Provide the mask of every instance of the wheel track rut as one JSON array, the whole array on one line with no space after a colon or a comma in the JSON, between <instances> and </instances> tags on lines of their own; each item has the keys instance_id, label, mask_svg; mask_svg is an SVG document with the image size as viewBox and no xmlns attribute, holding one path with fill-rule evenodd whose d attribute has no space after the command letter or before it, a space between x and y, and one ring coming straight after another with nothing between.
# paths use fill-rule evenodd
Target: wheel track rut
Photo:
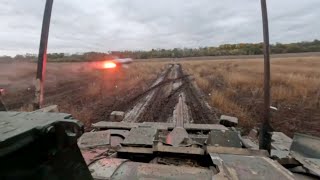
<instances>
[{"instance_id":1,"label":"wheel track rut","mask_svg":"<svg viewBox=\"0 0 320 180\"><path fill-rule=\"evenodd\" d=\"M166 69L152 85L148 90L137 96L131 101L132 105L125 113L124 122L169 122L182 124L180 123L196 123L200 124L217 123L217 119L215 113L208 105L205 100L200 94L201 94L194 85L189 75L184 74L180 64L170 64Z\"/></svg>"}]
</instances>

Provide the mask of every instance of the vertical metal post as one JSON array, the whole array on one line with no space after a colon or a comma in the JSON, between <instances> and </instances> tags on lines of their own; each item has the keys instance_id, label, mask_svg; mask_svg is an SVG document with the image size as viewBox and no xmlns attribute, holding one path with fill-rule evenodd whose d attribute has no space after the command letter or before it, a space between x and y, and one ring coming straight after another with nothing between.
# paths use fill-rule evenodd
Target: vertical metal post
<instances>
[{"instance_id":1,"label":"vertical metal post","mask_svg":"<svg viewBox=\"0 0 320 180\"><path fill-rule=\"evenodd\" d=\"M263 27L264 47L264 114L263 121L261 125L260 133L259 138L259 147L260 149L264 149L270 151L271 141L271 136L269 132L270 128L269 120L270 118L270 99L271 101L270 94L270 53L269 36L268 17L266 0L261 0L262 19L263 23Z\"/></svg>"},{"instance_id":2,"label":"vertical metal post","mask_svg":"<svg viewBox=\"0 0 320 180\"><path fill-rule=\"evenodd\" d=\"M35 86L35 99L33 104L33 108L35 109L39 109L43 106L44 86L45 74L46 70L47 54L47 48L48 40L49 30L51 15L52 10L53 0L46 0L45 8L44 13L42 25L42 30L41 35L39 52L38 59L37 70Z\"/></svg>"},{"instance_id":3,"label":"vertical metal post","mask_svg":"<svg viewBox=\"0 0 320 180\"><path fill-rule=\"evenodd\" d=\"M4 103L3 102L1 97L2 97L4 93L4 89L0 88L0 111L7 111L7 109Z\"/></svg>"}]
</instances>

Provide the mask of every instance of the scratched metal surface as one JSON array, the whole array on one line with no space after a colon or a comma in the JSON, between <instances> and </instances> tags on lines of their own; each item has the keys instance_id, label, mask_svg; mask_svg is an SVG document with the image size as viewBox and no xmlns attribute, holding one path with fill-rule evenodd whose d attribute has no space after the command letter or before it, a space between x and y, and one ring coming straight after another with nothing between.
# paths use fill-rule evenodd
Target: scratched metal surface
<instances>
[{"instance_id":1,"label":"scratched metal surface","mask_svg":"<svg viewBox=\"0 0 320 180\"><path fill-rule=\"evenodd\" d=\"M216 165L217 163L220 170L220 175L219 173L215 176L225 176L231 179L248 180L255 180L260 179L258 180L280 179L289 180L294 179L293 174L287 170L278 163L274 161L267 157L255 156L236 155L228 154L210 154L211 158Z\"/></svg>"},{"instance_id":2,"label":"scratched metal surface","mask_svg":"<svg viewBox=\"0 0 320 180\"><path fill-rule=\"evenodd\" d=\"M25 145L33 141L35 137L35 133L41 132L41 130L45 130L47 128L51 125L60 122L67 125L66 126L70 125L71 128L76 127L80 131L81 127L81 123L79 121L70 119L70 114L60 113L28 112L0 112L0 154L5 154Z\"/></svg>"},{"instance_id":3,"label":"scratched metal surface","mask_svg":"<svg viewBox=\"0 0 320 180\"><path fill-rule=\"evenodd\" d=\"M128 135L124 140L122 143L124 145L137 145L148 146L152 146L154 138L157 132L157 129L146 127L140 127L138 128L132 128Z\"/></svg>"},{"instance_id":4,"label":"scratched metal surface","mask_svg":"<svg viewBox=\"0 0 320 180\"><path fill-rule=\"evenodd\" d=\"M211 180L214 172L209 169L205 168L186 167L182 166L172 166L156 164L152 164L132 162L126 162L121 165L114 173L112 177L112 179L153 179L177 180L194 180L192 179Z\"/></svg>"}]
</instances>

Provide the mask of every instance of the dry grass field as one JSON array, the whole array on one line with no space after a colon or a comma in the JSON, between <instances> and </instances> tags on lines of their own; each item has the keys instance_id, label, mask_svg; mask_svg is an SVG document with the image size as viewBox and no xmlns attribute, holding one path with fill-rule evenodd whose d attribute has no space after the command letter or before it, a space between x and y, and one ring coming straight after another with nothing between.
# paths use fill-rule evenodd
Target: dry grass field
<instances>
[{"instance_id":1,"label":"dry grass field","mask_svg":"<svg viewBox=\"0 0 320 180\"><path fill-rule=\"evenodd\" d=\"M164 64L172 63L173 59L165 60L150 60L138 61L132 64L127 68L121 68L106 72L96 69L102 65L98 63L48 63L45 94L45 105L58 104L61 112L71 113L76 118L88 125L93 122L107 120L111 111L116 110L126 110L130 104L131 99L148 89L164 68ZM196 83L203 92L210 105L220 114L225 114L239 117L239 126L246 130L259 125L260 120L263 116L263 59L258 57L254 58L220 59L189 59L179 60L185 73L191 74ZM272 76L272 105L279 110L272 110L272 128L292 136L295 131L320 136L320 56L315 55L308 57L273 57L271 66ZM36 63L18 62L0 63L0 87L6 89L6 95L2 98L9 110L16 110L31 111L30 106L34 97L33 81L36 69Z\"/></svg>"},{"instance_id":2,"label":"dry grass field","mask_svg":"<svg viewBox=\"0 0 320 180\"><path fill-rule=\"evenodd\" d=\"M207 96L210 105L219 110L221 114L228 114L238 117L240 122L240 126L248 129L258 125L260 120L263 116L263 59L252 59L248 60L242 59L237 60L194 61L187 61L183 62L183 66L186 71L194 76L196 83ZM272 126L275 130L282 131L291 136L296 132L301 132L320 136L320 57L292 57L290 58L276 58L272 59L271 68L271 81L272 106L279 109L276 111L272 111Z\"/></svg>"},{"instance_id":3,"label":"dry grass field","mask_svg":"<svg viewBox=\"0 0 320 180\"><path fill-rule=\"evenodd\" d=\"M137 62L132 64L127 68L120 68L110 71L98 70L102 65L98 62L94 63L48 63L47 68L45 92L45 105L57 104L60 111L72 114L76 118L82 121L88 125L93 122L107 119L111 111L115 109L121 110L126 107L126 101L147 89L150 85L157 77L158 73L162 71L163 63L155 62ZM36 63L16 62L10 63L0 63L0 87L6 89L6 94L2 98L4 102L9 110L13 110L32 111L31 105L34 95L33 80L35 77L36 67Z\"/></svg>"}]
</instances>

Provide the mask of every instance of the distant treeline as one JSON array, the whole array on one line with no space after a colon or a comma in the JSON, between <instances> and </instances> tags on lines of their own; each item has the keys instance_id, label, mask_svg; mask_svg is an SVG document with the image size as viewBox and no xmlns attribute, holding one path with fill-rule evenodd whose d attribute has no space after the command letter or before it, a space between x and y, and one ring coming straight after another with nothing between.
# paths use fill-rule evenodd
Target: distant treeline
<instances>
[{"instance_id":1,"label":"distant treeline","mask_svg":"<svg viewBox=\"0 0 320 180\"><path fill-rule=\"evenodd\" d=\"M149 51L112 51L108 53L90 52L85 53L81 54L76 54L54 53L48 54L49 61L98 61L103 60L114 57L118 57L122 58L127 57L137 59L162 58L174 58L189 57L212 56L217 56L240 55L258 55L263 54L263 43L241 43L239 44L226 44L215 47L186 48L162 49L153 49ZM271 45L271 53L274 54L295 53L312 52L320 52L320 40L315 40L311 42L302 42L286 44L278 43ZM28 54L24 55L17 55L13 58L8 56L1 56L0 60L4 59L25 60L36 60L36 55Z\"/></svg>"}]
</instances>

